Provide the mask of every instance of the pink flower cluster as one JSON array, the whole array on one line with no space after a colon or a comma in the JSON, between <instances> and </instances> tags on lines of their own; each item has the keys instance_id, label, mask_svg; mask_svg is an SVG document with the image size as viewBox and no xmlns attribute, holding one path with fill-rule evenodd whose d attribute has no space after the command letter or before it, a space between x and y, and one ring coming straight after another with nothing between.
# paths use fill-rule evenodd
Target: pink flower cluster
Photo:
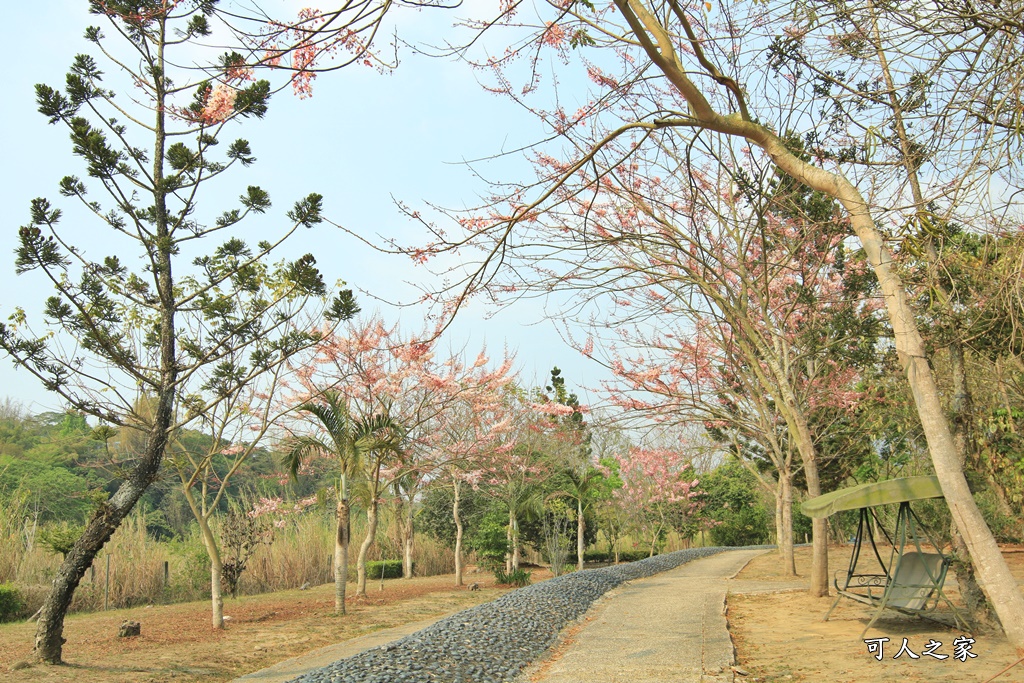
<instances>
[{"instance_id":1,"label":"pink flower cluster","mask_svg":"<svg viewBox=\"0 0 1024 683\"><path fill-rule=\"evenodd\" d=\"M201 121L206 124L215 124L224 121L231 116L234 111L234 104L238 91L228 85L217 84L212 90L207 99L206 104L200 116Z\"/></svg>"},{"instance_id":2,"label":"pink flower cluster","mask_svg":"<svg viewBox=\"0 0 1024 683\"><path fill-rule=\"evenodd\" d=\"M281 497L267 498L262 496L258 503L247 513L250 518L257 518L266 515L274 515L278 517L274 522L275 528L283 528L286 523L286 516L300 513L317 502L317 497L314 495L297 501L293 504L286 504Z\"/></svg>"}]
</instances>

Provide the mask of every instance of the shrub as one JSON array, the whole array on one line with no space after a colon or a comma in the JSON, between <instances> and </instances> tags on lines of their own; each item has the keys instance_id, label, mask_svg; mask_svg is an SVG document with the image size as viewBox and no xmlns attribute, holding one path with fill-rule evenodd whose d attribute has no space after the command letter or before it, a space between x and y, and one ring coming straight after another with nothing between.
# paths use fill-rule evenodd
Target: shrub
<instances>
[{"instance_id":1,"label":"shrub","mask_svg":"<svg viewBox=\"0 0 1024 683\"><path fill-rule=\"evenodd\" d=\"M221 541L223 553L221 582L233 599L237 597L239 580L249 561L261 545L269 545L273 542L274 531L267 520L251 517L246 513L238 511L230 511L221 525Z\"/></svg>"},{"instance_id":2,"label":"shrub","mask_svg":"<svg viewBox=\"0 0 1024 683\"><path fill-rule=\"evenodd\" d=\"M589 551L584 554L584 562L596 562L600 563L607 562L614 562L615 555L606 551ZM632 562L647 558L650 552L639 550L621 550L619 553L619 562Z\"/></svg>"},{"instance_id":3,"label":"shrub","mask_svg":"<svg viewBox=\"0 0 1024 683\"><path fill-rule=\"evenodd\" d=\"M475 532L469 540L470 549L475 550L479 564L486 569L496 569L502 564L509 549L507 541L507 517L502 513L492 510L480 522Z\"/></svg>"},{"instance_id":4,"label":"shrub","mask_svg":"<svg viewBox=\"0 0 1024 683\"><path fill-rule=\"evenodd\" d=\"M385 560L381 561L369 561L366 563L367 579L380 579L383 571L383 578L401 578L403 574L402 560ZM415 569L415 563L413 563L413 569Z\"/></svg>"},{"instance_id":5,"label":"shrub","mask_svg":"<svg viewBox=\"0 0 1024 683\"><path fill-rule=\"evenodd\" d=\"M518 587L522 587L531 584L531 574L527 571L523 569L517 569L511 572L506 572L502 569L496 569L494 575L497 583L504 585L510 585Z\"/></svg>"},{"instance_id":6,"label":"shrub","mask_svg":"<svg viewBox=\"0 0 1024 683\"><path fill-rule=\"evenodd\" d=\"M25 608L25 604L18 590L11 583L0 584L0 622L12 621L20 616Z\"/></svg>"},{"instance_id":7,"label":"shrub","mask_svg":"<svg viewBox=\"0 0 1024 683\"><path fill-rule=\"evenodd\" d=\"M714 545L733 547L764 544L768 542L770 537L770 525L772 521L765 509L761 507L746 507L739 510L729 511L721 515L720 524L711 528L709 532L711 541Z\"/></svg>"}]
</instances>

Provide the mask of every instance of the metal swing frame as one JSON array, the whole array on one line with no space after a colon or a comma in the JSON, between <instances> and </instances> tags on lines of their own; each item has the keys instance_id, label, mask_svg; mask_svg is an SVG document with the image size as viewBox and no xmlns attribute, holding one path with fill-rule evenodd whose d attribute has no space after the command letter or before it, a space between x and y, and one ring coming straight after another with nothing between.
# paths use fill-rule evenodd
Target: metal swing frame
<instances>
[{"instance_id":1,"label":"metal swing frame","mask_svg":"<svg viewBox=\"0 0 1024 683\"><path fill-rule=\"evenodd\" d=\"M930 616L942 601L952 609L954 627L968 628L966 621L944 592L943 588L951 560L928 533L909 503L915 500L943 497L936 477L932 476L907 478L862 485L834 492L806 501L802 507L809 517L825 517L842 510L859 509L859 520L849 567L836 572L833 580L838 595L823 619L827 621L843 597L877 607L861 636L865 634L887 609L949 625ZM889 535L875 508L887 504L899 504L893 537ZM869 543L879 568L870 571L860 571L859 566L865 543ZM874 530L876 525L891 547L887 562L879 550ZM922 547L922 535L935 551L926 551Z\"/></svg>"}]
</instances>

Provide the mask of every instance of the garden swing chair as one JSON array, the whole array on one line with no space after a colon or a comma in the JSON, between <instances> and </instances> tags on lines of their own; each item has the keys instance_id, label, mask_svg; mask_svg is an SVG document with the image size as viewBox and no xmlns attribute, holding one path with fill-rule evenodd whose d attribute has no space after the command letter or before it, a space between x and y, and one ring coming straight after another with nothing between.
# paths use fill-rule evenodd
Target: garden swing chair
<instances>
[{"instance_id":1,"label":"garden swing chair","mask_svg":"<svg viewBox=\"0 0 1024 683\"><path fill-rule=\"evenodd\" d=\"M814 518L823 518L843 510L859 510L859 521L849 568L835 573L834 582L838 595L823 619L827 621L841 599L845 597L877 608L861 636L866 633L886 609L937 621L929 616L942 600L951 608L956 626L968 627L965 620L942 590L951 561L928 534L910 505L914 501L944 497L936 476L918 476L865 484L832 492L805 501L801 507L805 515ZM894 534L890 537L878 516L876 507L888 504L899 504ZM877 568L861 570L858 564L867 543L878 564ZM891 547L888 560L883 559L875 538L875 528L879 529ZM922 550L922 534L934 550Z\"/></svg>"}]
</instances>

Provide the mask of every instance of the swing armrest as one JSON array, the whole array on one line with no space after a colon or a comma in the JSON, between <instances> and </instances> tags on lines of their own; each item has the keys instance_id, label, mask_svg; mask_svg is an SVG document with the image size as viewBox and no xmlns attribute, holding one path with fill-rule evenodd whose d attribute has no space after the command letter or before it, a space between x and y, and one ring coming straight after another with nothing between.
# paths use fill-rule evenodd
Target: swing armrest
<instances>
[{"instance_id":1,"label":"swing armrest","mask_svg":"<svg viewBox=\"0 0 1024 683\"><path fill-rule=\"evenodd\" d=\"M851 574L846 570L836 570L834 577L834 584L837 590L842 591L847 591L851 589L878 587L884 589L888 582L889 578L887 574L856 573Z\"/></svg>"}]
</instances>

